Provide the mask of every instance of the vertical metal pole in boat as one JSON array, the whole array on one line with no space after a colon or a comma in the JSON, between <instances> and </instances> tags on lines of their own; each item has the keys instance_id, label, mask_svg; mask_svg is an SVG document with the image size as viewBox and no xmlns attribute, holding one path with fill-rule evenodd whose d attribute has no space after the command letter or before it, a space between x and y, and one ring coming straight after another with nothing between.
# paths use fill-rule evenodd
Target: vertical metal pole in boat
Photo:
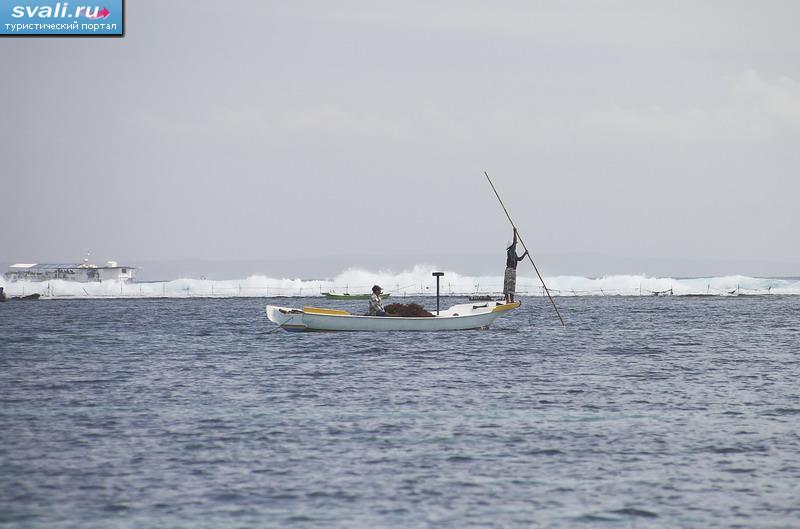
<instances>
[{"instance_id":1,"label":"vertical metal pole in boat","mask_svg":"<svg viewBox=\"0 0 800 529\"><path fill-rule=\"evenodd\" d=\"M440 277L444 275L444 273L442 272L433 272L432 275L436 277L436 285L437 307L437 317L439 314L440 310Z\"/></svg>"}]
</instances>

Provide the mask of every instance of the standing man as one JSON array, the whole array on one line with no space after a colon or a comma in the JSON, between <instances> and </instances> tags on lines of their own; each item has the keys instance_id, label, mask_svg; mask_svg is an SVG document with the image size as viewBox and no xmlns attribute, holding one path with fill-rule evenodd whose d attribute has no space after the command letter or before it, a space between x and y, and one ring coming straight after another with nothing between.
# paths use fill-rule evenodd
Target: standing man
<instances>
[{"instance_id":1,"label":"standing man","mask_svg":"<svg viewBox=\"0 0 800 529\"><path fill-rule=\"evenodd\" d=\"M513 241L507 249L507 259L504 277L504 288L505 302L510 303L514 302L514 297L516 281L516 270L518 261L524 259L528 254L527 249L521 256L517 256L516 252L517 236L517 231L514 227L513 236Z\"/></svg>"}]
</instances>

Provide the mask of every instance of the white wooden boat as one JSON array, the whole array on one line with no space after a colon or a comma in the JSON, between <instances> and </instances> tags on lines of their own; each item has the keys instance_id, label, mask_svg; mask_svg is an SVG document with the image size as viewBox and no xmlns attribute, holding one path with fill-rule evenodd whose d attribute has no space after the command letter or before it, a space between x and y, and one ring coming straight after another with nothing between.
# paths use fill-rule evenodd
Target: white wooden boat
<instances>
[{"instance_id":1,"label":"white wooden boat","mask_svg":"<svg viewBox=\"0 0 800 529\"><path fill-rule=\"evenodd\" d=\"M416 317L372 316L354 315L344 310L309 307L298 309L267 305L266 312L268 319L288 331L443 331L481 329L488 328L496 318L508 311L519 307L520 303L485 302L455 305L433 317Z\"/></svg>"}]
</instances>

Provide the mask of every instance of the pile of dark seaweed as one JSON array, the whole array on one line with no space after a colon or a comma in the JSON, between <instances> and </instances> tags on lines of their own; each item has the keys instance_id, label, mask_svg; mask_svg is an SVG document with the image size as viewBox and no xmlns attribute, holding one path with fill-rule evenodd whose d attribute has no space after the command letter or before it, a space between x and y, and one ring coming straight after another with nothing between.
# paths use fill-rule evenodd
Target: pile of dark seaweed
<instances>
[{"instance_id":1,"label":"pile of dark seaweed","mask_svg":"<svg viewBox=\"0 0 800 529\"><path fill-rule=\"evenodd\" d=\"M385 310L388 316L415 317L433 317L434 315L424 309L424 307L415 303L404 304L398 303L394 303L385 306Z\"/></svg>"}]
</instances>

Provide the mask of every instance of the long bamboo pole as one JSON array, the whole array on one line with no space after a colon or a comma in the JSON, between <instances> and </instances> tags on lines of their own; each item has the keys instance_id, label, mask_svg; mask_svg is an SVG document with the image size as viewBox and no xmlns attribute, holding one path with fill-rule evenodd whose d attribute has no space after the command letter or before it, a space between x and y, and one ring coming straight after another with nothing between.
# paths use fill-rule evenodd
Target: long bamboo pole
<instances>
[{"instance_id":1,"label":"long bamboo pole","mask_svg":"<svg viewBox=\"0 0 800 529\"><path fill-rule=\"evenodd\" d=\"M563 327L566 327L565 323L551 295L547 286L530 254L509 213L487 172L485 170L484 173L497 198L501 205L513 229L517 232L517 236L526 252L528 258L537 274L546 293Z\"/></svg>"}]
</instances>

